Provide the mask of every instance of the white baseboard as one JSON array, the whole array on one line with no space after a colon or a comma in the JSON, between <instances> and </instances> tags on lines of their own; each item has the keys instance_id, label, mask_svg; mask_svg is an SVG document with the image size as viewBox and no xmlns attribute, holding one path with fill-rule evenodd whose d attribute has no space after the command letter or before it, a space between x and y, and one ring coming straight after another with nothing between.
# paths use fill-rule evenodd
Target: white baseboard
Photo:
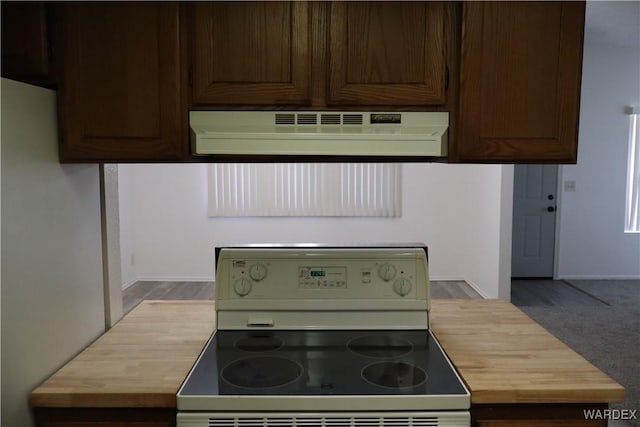
<instances>
[{"instance_id":1,"label":"white baseboard","mask_svg":"<svg viewBox=\"0 0 640 427\"><path fill-rule=\"evenodd\" d=\"M429 277L430 281L466 281L463 277L459 276L431 276Z\"/></svg>"},{"instance_id":2,"label":"white baseboard","mask_svg":"<svg viewBox=\"0 0 640 427\"><path fill-rule=\"evenodd\" d=\"M136 281L147 282L211 282L215 280L211 277L176 277L172 276L168 277L146 276L148 277L140 277L136 279Z\"/></svg>"},{"instance_id":3,"label":"white baseboard","mask_svg":"<svg viewBox=\"0 0 640 427\"><path fill-rule=\"evenodd\" d=\"M134 284L139 280L135 279L129 282L125 283L122 284L122 288L123 292L125 290Z\"/></svg>"},{"instance_id":4,"label":"white baseboard","mask_svg":"<svg viewBox=\"0 0 640 427\"><path fill-rule=\"evenodd\" d=\"M431 276L429 281L438 281L442 282L453 281L459 282L461 281L465 282L484 299L489 299L490 297L483 291L481 289L478 285L471 281L462 277L444 276Z\"/></svg>"},{"instance_id":5,"label":"white baseboard","mask_svg":"<svg viewBox=\"0 0 640 427\"><path fill-rule=\"evenodd\" d=\"M470 280L465 279L465 282L474 290L484 299L491 299L479 286L472 281Z\"/></svg>"}]
</instances>

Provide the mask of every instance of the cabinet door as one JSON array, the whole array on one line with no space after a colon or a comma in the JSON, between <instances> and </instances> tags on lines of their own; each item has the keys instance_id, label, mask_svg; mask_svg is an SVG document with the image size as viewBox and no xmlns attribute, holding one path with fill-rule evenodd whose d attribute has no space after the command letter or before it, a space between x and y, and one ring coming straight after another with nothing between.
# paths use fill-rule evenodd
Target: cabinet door
<instances>
[{"instance_id":1,"label":"cabinet door","mask_svg":"<svg viewBox=\"0 0 640 427\"><path fill-rule=\"evenodd\" d=\"M308 2L232 2L204 2L191 4L193 104L265 104L269 105L288 104L305 104L309 102L309 39L310 6Z\"/></svg>"},{"instance_id":2,"label":"cabinet door","mask_svg":"<svg viewBox=\"0 0 640 427\"><path fill-rule=\"evenodd\" d=\"M331 2L329 16L329 74L328 103L335 105L438 105L445 103L445 78L446 70L444 34L445 8L441 2Z\"/></svg>"},{"instance_id":3,"label":"cabinet door","mask_svg":"<svg viewBox=\"0 0 640 427\"><path fill-rule=\"evenodd\" d=\"M584 21L584 2L463 2L462 54L457 146L452 147L453 155L464 161L517 162L576 162Z\"/></svg>"},{"instance_id":4,"label":"cabinet door","mask_svg":"<svg viewBox=\"0 0 640 427\"><path fill-rule=\"evenodd\" d=\"M61 131L60 160L71 162L88 161L125 161L176 160L186 157L188 151L186 119L186 108L181 108L179 38L179 4L166 2L77 2L64 3L56 20L60 32L61 66L61 78L58 102Z\"/></svg>"},{"instance_id":5,"label":"cabinet door","mask_svg":"<svg viewBox=\"0 0 640 427\"><path fill-rule=\"evenodd\" d=\"M1 2L2 28L2 76L21 81L38 84L49 82L49 42L47 30L45 4L41 2Z\"/></svg>"}]
</instances>

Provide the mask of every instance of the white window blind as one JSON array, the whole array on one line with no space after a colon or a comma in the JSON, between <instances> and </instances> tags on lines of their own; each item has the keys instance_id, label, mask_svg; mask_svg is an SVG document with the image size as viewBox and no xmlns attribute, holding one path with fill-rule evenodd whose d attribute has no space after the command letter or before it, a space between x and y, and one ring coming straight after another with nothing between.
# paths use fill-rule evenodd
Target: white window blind
<instances>
[{"instance_id":1,"label":"white window blind","mask_svg":"<svg viewBox=\"0 0 640 427\"><path fill-rule=\"evenodd\" d=\"M629 125L629 142L628 155L625 218L625 232L640 232L640 125L639 121L640 113L640 107L627 107L627 112L630 118Z\"/></svg>"},{"instance_id":2,"label":"white window blind","mask_svg":"<svg viewBox=\"0 0 640 427\"><path fill-rule=\"evenodd\" d=\"M401 216L401 163L266 163L246 164L226 163L224 164L211 164L209 171L209 216L371 216L394 217Z\"/></svg>"}]
</instances>

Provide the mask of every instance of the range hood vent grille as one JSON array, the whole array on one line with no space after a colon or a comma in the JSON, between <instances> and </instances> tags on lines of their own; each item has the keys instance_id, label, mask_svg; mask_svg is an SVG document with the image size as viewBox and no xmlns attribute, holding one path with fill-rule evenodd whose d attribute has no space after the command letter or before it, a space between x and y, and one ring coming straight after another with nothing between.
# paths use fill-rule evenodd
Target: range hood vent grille
<instances>
[{"instance_id":1,"label":"range hood vent grille","mask_svg":"<svg viewBox=\"0 0 640 427\"><path fill-rule=\"evenodd\" d=\"M282 125L286 124L291 125L295 124L295 114L291 113L276 113L275 116L275 124L278 125Z\"/></svg>"},{"instance_id":2,"label":"range hood vent grille","mask_svg":"<svg viewBox=\"0 0 640 427\"><path fill-rule=\"evenodd\" d=\"M340 125L341 123L341 115L339 114L321 114L321 124L324 125Z\"/></svg>"},{"instance_id":3,"label":"range hood vent grille","mask_svg":"<svg viewBox=\"0 0 640 427\"><path fill-rule=\"evenodd\" d=\"M343 117L343 124L348 125L362 125L363 123L363 115L361 114L344 114Z\"/></svg>"},{"instance_id":4,"label":"range hood vent grille","mask_svg":"<svg viewBox=\"0 0 640 427\"><path fill-rule=\"evenodd\" d=\"M309 113L275 113L274 118L275 118L274 123L277 125L331 125L364 125L364 118L363 114L352 114L330 113Z\"/></svg>"},{"instance_id":5,"label":"range hood vent grille","mask_svg":"<svg viewBox=\"0 0 640 427\"><path fill-rule=\"evenodd\" d=\"M317 123L317 114L314 114L305 113L301 114L297 114L297 124L302 125L316 125Z\"/></svg>"}]
</instances>

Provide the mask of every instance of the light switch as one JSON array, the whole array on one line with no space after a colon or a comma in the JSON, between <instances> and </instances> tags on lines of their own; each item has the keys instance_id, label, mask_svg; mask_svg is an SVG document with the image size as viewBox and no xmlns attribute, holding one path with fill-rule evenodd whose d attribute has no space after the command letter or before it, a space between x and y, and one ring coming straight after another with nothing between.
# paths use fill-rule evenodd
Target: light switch
<instances>
[{"instance_id":1,"label":"light switch","mask_svg":"<svg viewBox=\"0 0 640 427\"><path fill-rule=\"evenodd\" d=\"M567 192L575 192L576 190L576 181L570 180L566 181L564 181L564 191Z\"/></svg>"}]
</instances>

